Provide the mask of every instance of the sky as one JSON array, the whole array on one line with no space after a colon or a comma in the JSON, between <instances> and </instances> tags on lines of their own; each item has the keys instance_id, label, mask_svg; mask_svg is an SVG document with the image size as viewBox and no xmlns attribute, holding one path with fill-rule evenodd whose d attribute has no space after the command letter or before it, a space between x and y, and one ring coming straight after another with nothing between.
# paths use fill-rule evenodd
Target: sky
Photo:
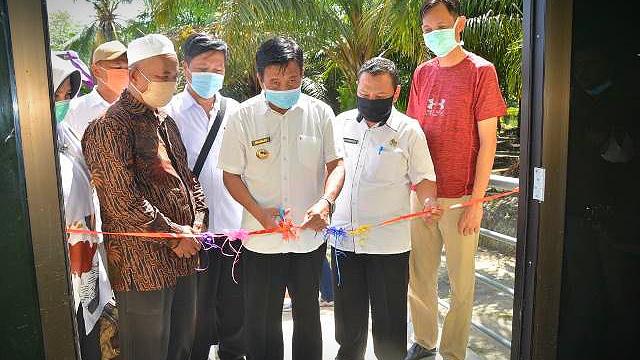
<instances>
[{"instance_id":1,"label":"sky","mask_svg":"<svg viewBox=\"0 0 640 360\"><path fill-rule=\"evenodd\" d=\"M47 10L49 14L59 11L68 11L74 22L81 25L85 25L93 21L95 13L93 6L87 0L47 0ZM117 12L124 21L134 18L142 12L144 8L144 0L134 0L129 4L123 4L119 6Z\"/></svg>"}]
</instances>

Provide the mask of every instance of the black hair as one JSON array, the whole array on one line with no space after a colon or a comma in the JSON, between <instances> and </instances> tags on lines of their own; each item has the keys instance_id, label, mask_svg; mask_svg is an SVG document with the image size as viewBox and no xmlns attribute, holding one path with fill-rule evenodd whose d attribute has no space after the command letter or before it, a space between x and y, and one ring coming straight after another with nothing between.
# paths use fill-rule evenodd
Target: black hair
<instances>
[{"instance_id":1,"label":"black hair","mask_svg":"<svg viewBox=\"0 0 640 360\"><path fill-rule=\"evenodd\" d=\"M284 68L291 61L295 61L302 71L303 67L303 51L293 39L280 37L275 37L266 41L261 45L256 53L256 71L262 77L267 66L274 65L279 65Z\"/></svg>"},{"instance_id":2,"label":"black hair","mask_svg":"<svg viewBox=\"0 0 640 360\"><path fill-rule=\"evenodd\" d=\"M444 5L452 16L457 17L460 13L460 0L425 0L421 8L420 14L422 18L433 8L439 4Z\"/></svg>"},{"instance_id":3,"label":"black hair","mask_svg":"<svg viewBox=\"0 0 640 360\"><path fill-rule=\"evenodd\" d=\"M394 62L388 59L381 57L375 57L366 61L360 68L358 72L358 80L363 73L368 73L374 75L384 74L388 74L392 79L394 88L399 84L399 79L398 72L396 66Z\"/></svg>"},{"instance_id":4,"label":"black hair","mask_svg":"<svg viewBox=\"0 0 640 360\"><path fill-rule=\"evenodd\" d=\"M226 42L220 39L215 38L210 35L202 33L194 33L188 37L182 46L183 58L188 63L197 56L209 51L219 51L223 53L226 61L228 54L228 47Z\"/></svg>"}]
</instances>

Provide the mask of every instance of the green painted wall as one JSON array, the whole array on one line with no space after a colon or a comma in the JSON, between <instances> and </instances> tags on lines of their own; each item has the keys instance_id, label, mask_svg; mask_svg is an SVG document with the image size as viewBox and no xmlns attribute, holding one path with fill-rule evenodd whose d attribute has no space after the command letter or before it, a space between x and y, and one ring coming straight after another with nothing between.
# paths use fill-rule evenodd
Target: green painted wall
<instances>
[{"instance_id":1,"label":"green painted wall","mask_svg":"<svg viewBox=\"0 0 640 360\"><path fill-rule=\"evenodd\" d=\"M0 0L0 359L5 360L19 359L21 360L44 359L42 336L35 274L27 208L27 201L21 155L21 147L19 135L16 131L17 118L13 108L15 89L11 59L10 33L5 0Z\"/></svg>"}]
</instances>

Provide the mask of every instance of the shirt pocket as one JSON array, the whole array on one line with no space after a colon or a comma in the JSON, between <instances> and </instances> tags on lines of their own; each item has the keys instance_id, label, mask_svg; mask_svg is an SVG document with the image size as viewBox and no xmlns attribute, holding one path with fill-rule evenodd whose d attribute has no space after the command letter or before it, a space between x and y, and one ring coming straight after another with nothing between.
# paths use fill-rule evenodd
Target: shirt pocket
<instances>
[{"instance_id":1,"label":"shirt pocket","mask_svg":"<svg viewBox=\"0 0 640 360\"><path fill-rule=\"evenodd\" d=\"M257 140L253 140L248 148L246 175L259 178L265 176L265 174L272 174L275 169L276 159L280 158L279 147L275 146L273 142L274 136L272 135L265 135Z\"/></svg>"},{"instance_id":2,"label":"shirt pocket","mask_svg":"<svg viewBox=\"0 0 640 360\"><path fill-rule=\"evenodd\" d=\"M386 184L395 183L402 180L402 179L406 174L406 172L401 171L407 167L404 165L406 159L401 148L393 148L380 151L377 148L375 151L371 150L370 151L367 158L365 172L367 180L375 184Z\"/></svg>"},{"instance_id":3,"label":"shirt pocket","mask_svg":"<svg viewBox=\"0 0 640 360\"><path fill-rule=\"evenodd\" d=\"M312 170L320 168L320 163L322 159L322 146L321 139L315 136L299 135L297 139L297 147L298 159L301 164L305 167Z\"/></svg>"}]
</instances>

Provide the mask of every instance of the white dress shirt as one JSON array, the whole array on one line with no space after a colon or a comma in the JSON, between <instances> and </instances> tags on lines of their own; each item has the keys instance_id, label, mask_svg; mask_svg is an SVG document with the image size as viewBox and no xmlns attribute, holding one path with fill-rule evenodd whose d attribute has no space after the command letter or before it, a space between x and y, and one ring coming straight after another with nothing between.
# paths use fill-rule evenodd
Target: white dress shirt
<instances>
[{"instance_id":1,"label":"white dress shirt","mask_svg":"<svg viewBox=\"0 0 640 360\"><path fill-rule=\"evenodd\" d=\"M216 169L227 122L231 114L237 110L239 103L231 98L226 98L226 110L220 128L199 176L199 180L205 194L209 211L209 231L218 233L228 230L240 229L242 214L242 206L232 198L223 183L222 170ZM203 145L219 111L222 96L218 93L213 108L208 117L203 109L186 89L184 91L176 95L164 109L170 117L174 119L179 129L187 154L189 167L193 169Z\"/></svg>"},{"instance_id":2,"label":"white dress shirt","mask_svg":"<svg viewBox=\"0 0 640 360\"><path fill-rule=\"evenodd\" d=\"M301 224L309 207L319 201L323 195L327 163L343 157L342 144L335 141L333 127L334 113L327 104L303 94L295 105L284 114L280 114L270 108L263 93L242 103L239 110L230 118L223 142L220 160L218 166L226 172L241 175L249 191L258 204L264 208L279 207L291 210L290 217L296 225ZM300 231L297 239L287 241L279 234L253 236L244 244L249 250L261 253L306 253L317 249L324 241L322 234L316 234L311 230ZM260 223L245 209L243 213L242 228L252 231L262 229Z\"/></svg>"},{"instance_id":3,"label":"white dress shirt","mask_svg":"<svg viewBox=\"0 0 640 360\"><path fill-rule=\"evenodd\" d=\"M98 92L96 87L91 92L83 96L72 99L69 105L69 110L65 118L65 121L77 136L81 140L90 122L98 118L104 114L111 104L109 104Z\"/></svg>"},{"instance_id":4,"label":"white dress shirt","mask_svg":"<svg viewBox=\"0 0 640 360\"><path fill-rule=\"evenodd\" d=\"M336 209L332 219L332 226L351 230L363 225L373 225L410 212L410 199L411 185L419 183L424 180L436 181L436 176L424 133L416 120L410 118L394 109L386 124L369 128L366 121L357 122L358 110L353 110L340 114L335 121L337 132L344 144L345 152L344 162L346 174L344 186L336 202ZM410 251L410 221L406 221L371 229L364 237L348 237L337 242L333 237L328 240L330 244L340 250L359 253L382 254L395 254Z\"/></svg>"}]
</instances>

